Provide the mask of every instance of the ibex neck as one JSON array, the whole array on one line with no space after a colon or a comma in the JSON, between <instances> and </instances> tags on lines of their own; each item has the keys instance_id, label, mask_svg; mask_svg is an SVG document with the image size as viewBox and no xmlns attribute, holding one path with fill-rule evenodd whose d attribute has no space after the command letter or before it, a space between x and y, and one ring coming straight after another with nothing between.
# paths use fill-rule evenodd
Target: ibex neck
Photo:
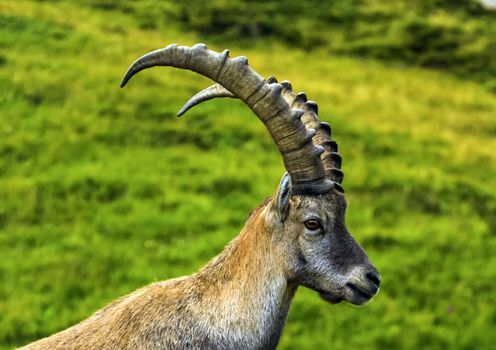
<instances>
[{"instance_id":1,"label":"ibex neck","mask_svg":"<svg viewBox=\"0 0 496 350\"><path fill-rule=\"evenodd\" d=\"M237 342L245 348L262 348L267 349L274 348L277 344L288 313L291 302L297 287L287 281L281 265L273 251L270 233L265 228L262 215L257 215L249 220L240 235L227 246L223 252L212 261L194 277L202 285L204 292L203 300L210 305L204 305L209 326L216 330L230 343L234 346Z\"/></svg>"}]
</instances>

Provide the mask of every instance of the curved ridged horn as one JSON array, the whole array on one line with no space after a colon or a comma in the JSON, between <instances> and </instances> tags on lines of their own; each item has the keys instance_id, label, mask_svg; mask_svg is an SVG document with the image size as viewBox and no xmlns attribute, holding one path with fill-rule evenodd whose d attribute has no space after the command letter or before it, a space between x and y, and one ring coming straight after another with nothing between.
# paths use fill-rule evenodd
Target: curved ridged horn
<instances>
[{"instance_id":1,"label":"curved ridged horn","mask_svg":"<svg viewBox=\"0 0 496 350\"><path fill-rule=\"evenodd\" d=\"M324 151L321 156L327 177L341 185L344 175L341 169L341 157L338 151L338 147L336 142L330 138L331 133L331 129L328 123L320 122L318 115L318 105L313 101L308 101L306 94L302 93L294 94L290 81L284 81L280 84L283 86L282 93L283 96L292 108L300 109L304 112L301 119L307 128L316 130L315 134L313 138L313 143L323 147ZM219 97L236 97L220 85L216 84L204 89L188 100L180 112L182 114L194 106L204 101ZM273 76L266 80L272 83L277 83L277 81ZM339 191L344 192L343 186L337 185Z\"/></svg>"},{"instance_id":2,"label":"curved ridged horn","mask_svg":"<svg viewBox=\"0 0 496 350\"><path fill-rule=\"evenodd\" d=\"M324 148L321 158L328 178L340 184L341 184L344 176L343 172L341 170L341 156L338 152L337 143L331 139L331 128L329 124L324 122L320 122L318 115L318 106L316 102L307 100L306 94L302 93L294 94L290 81L284 81L280 83L283 87L282 94L292 108L302 109L304 113L301 118L306 127L316 130L315 136L313 138L313 143ZM344 192L342 186L338 186L340 191Z\"/></svg>"},{"instance_id":3,"label":"curved ridged horn","mask_svg":"<svg viewBox=\"0 0 496 350\"><path fill-rule=\"evenodd\" d=\"M315 131L307 129L297 116L301 116L302 112L291 108L281 93L282 88L280 84L267 82L250 67L245 57L237 57L231 60L226 49L222 54L210 50L203 44L197 44L191 47L172 45L146 54L137 60L130 66L121 83L122 88L137 73L144 69L156 66L171 66L191 70L210 78L246 103L264 124L274 140L282 156L285 167L291 178L293 194L315 195L328 193L335 184L326 177L324 168L320 158L323 148L313 144L312 139Z\"/></svg>"}]
</instances>

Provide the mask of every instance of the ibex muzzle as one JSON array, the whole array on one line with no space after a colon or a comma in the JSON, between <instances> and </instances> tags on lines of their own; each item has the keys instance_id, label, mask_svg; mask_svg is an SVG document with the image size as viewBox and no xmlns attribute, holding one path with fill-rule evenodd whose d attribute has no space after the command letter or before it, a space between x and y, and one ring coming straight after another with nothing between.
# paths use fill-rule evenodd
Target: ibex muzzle
<instances>
[{"instance_id":1,"label":"ibex muzzle","mask_svg":"<svg viewBox=\"0 0 496 350\"><path fill-rule=\"evenodd\" d=\"M379 289L380 277L363 250L345 228L346 202L342 185L341 157L337 152L337 143L330 138L331 127L319 121L317 103L308 101L304 93L294 94L290 82L278 84L274 77L265 80L249 67L245 57L230 59L227 50L222 53L210 52L203 43L190 47L171 45L143 56L131 65L121 84L123 87L138 71L155 66L170 66L193 70L218 82L194 96L181 110L179 115L202 101L218 97L233 97L242 99L265 125L281 153L287 173L283 176L275 194L264 201L254 210L241 233L216 257L198 272L193 275L152 284L114 302L77 325L27 346L27 349L272 349L277 346L293 297L300 284L316 291L327 301L334 303L344 300L359 305L371 299Z\"/></svg>"}]
</instances>

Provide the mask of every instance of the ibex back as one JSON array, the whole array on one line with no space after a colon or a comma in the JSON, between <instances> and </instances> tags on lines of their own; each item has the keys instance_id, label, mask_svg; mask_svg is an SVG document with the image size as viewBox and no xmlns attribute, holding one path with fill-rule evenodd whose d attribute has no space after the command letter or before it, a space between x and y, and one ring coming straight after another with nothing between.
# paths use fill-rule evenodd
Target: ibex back
<instances>
[{"instance_id":1,"label":"ibex back","mask_svg":"<svg viewBox=\"0 0 496 350\"><path fill-rule=\"evenodd\" d=\"M330 138L330 126L318 120L316 103L308 100L304 93L294 94L290 82L278 84L274 77L265 80L249 67L245 57L230 59L227 50L222 53L210 51L201 43L190 48L174 45L146 54L131 65L121 84L123 87L131 77L143 69L155 66L171 66L193 70L218 82L194 96L178 114L203 101L217 97L233 97L242 99L266 126L281 153L287 172L283 177L274 195L265 200L252 213L240 234L216 257L197 273L189 276L152 284L136 291L112 303L75 326L29 345L24 349L272 349L277 346L293 297L299 285L315 290L325 300L335 304L343 300L359 305L371 299L378 291L381 278L364 251L348 232L345 225L346 202L342 185L341 158L337 151L337 143Z\"/></svg>"}]
</instances>

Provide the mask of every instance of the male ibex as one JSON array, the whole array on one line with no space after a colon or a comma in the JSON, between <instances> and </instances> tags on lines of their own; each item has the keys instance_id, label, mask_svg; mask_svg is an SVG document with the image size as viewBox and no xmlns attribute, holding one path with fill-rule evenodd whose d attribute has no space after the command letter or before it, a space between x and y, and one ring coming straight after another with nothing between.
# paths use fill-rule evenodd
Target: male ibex
<instances>
[{"instance_id":1,"label":"male ibex","mask_svg":"<svg viewBox=\"0 0 496 350\"><path fill-rule=\"evenodd\" d=\"M345 228L346 202L341 184L343 175L340 169L341 160L335 141L331 140L329 125L318 120L316 102L308 101L303 93L294 94L289 82L278 83L274 78L263 79L249 67L245 57L229 58L227 50L222 53L210 52L203 43L190 47L171 45L144 55L131 65L121 84L125 85L132 76L144 69L155 66L170 66L193 70L219 83L194 96L179 113L202 101L221 96L237 97L246 103L265 125L281 153L287 172L283 177L274 196L265 200L254 210L240 234L216 257L197 273L189 276L152 284L114 302L80 323L62 332L28 345L25 349L274 349L278 343L292 299L299 285L315 290L324 300L334 303L344 300L360 306L378 292L380 276L361 248Z\"/></svg>"}]
</instances>

